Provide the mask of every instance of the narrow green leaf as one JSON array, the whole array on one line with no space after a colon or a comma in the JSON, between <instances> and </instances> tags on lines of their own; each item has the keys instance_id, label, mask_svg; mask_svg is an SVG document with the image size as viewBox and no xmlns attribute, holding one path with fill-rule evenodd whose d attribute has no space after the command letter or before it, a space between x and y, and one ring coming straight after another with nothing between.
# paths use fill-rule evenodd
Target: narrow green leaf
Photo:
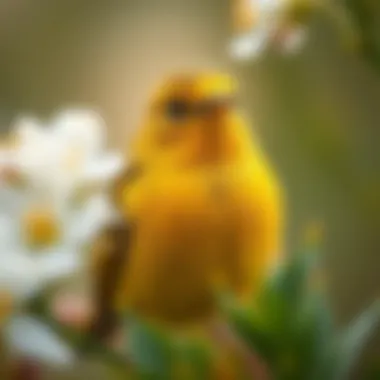
<instances>
[{"instance_id":1,"label":"narrow green leaf","mask_svg":"<svg viewBox=\"0 0 380 380\"><path fill-rule=\"evenodd\" d=\"M206 380L210 378L211 372L212 357L211 348L207 346L206 342L198 340L193 339L189 340L181 341L176 348L176 362L182 364L185 371L185 373L188 377L186 378L201 380Z\"/></svg>"},{"instance_id":2,"label":"narrow green leaf","mask_svg":"<svg viewBox=\"0 0 380 380\"><path fill-rule=\"evenodd\" d=\"M346 380L359 359L369 340L374 332L378 327L380 322L380 299L374 303L356 319L349 325L340 337L339 342L340 355L337 363L335 380Z\"/></svg>"},{"instance_id":3,"label":"narrow green leaf","mask_svg":"<svg viewBox=\"0 0 380 380\"><path fill-rule=\"evenodd\" d=\"M133 319L128 326L127 335L128 352L132 361L135 365L140 378L147 379L161 379L166 380L171 378L173 353L173 348L172 343L169 338L161 331L139 320Z\"/></svg>"},{"instance_id":4,"label":"narrow green leaf","mask_svg":"<svg viewBox=\"0 0 380 380\"><path fill-rule=\"evenodd\" d=\"M274 359L276 352L276 341L273 333L270 329L266 329L254 316L253 314L246 310L240 310L236 309L230 313L230 322L236 332L251 348L256 350L261 356L268 360Z\"/></svg>"},{"instance_id":5,"label":"narrow green leaf","mask_svg":"<svg viewBox=\"0 0 380 380\"><path fill-rule=\"evenodd\" d=\"M334 335L334 331L331 313L325 299L320 295L316 294L309 297L299 321L300 327L298 333L298 350L302 364L301 369L303 376L311 380L333 380L331 376L334 362L333 347L331 343Z\"/></svg>"},{"instance_id":6,"label":"narrow green leaf","mask_svg":"<svg viewBox=\"0 0 380 380\"><path fill-rule=\"evenodd\" d=\"M264 285L261 293L258 297L257 307L264 309L267 308L272 309L275 303L281 302L287 304L288 308L292 308L291 312L293 313L295 308L302 302L309 287L309 278L316 267L318 260L318 256L316 252L316 247L311 247L307 246L300 252L290 256L287 262L277 268L275 272L267 281ZM267 310L271 312L274 310Z\"/></svg>"}]
</instances>

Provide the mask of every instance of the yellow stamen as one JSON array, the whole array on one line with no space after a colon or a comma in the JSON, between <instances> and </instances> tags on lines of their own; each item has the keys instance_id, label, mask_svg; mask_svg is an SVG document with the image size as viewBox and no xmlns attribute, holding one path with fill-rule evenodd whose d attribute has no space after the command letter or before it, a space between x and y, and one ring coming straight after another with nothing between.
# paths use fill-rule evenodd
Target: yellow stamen
<instances>
[{"instance_id":1,"label":"yellow stamen","mask_svg":"<svg viewBox=\"0 0 380 380\"><path fill-rule=\"evenodd\" d=\"M44 207L36 207L28 210L25 214L23 220L23 229L27 243L32 246L35 247L47 246L57 241L60 235L60 229L57 217L51 209Z\"/></svg>"}]
</instances>

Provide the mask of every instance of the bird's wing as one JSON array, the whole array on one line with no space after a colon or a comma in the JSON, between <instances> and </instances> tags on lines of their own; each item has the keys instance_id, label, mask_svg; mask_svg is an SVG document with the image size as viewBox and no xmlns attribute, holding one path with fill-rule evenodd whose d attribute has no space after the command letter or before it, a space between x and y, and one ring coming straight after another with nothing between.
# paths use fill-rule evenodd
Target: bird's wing
<instances>
[{"instance_id":1,"label":"bird's wing","mask_svg":"<svg viewBox=\"0 0 380 380\"><path fill-rule=\"evenodd\" d=\"M123 171L119 177L117 177L111 189L111 197L117 209L123 209L123 194L132 186L142 177L144 172L143 165L137 162L133 162Z\"/></svg>"},{"instance_id":2,"label":"bird's wing","mask_svg":"<svg viewBox=\"0 0 380 380\"><path fill-rule=\"evenodd\" d=\"M94 265L93 269L94 273L94 302L95 304L94 317L90 330L90 335L96 339L103 339L110 335L117 325L117 317L114 305L115 296L121 272L127 263L132 233L132 229L133 221L128 220L124 214L120 220L106 227L99 235L94 247L96 251L94 253ZM118 210L122 205L122 200L124 192L141 176L142 171L139 165L131 165L117 178L111 190L111 196Z\"/></svg>"},{"instance_id":3,"label":"bird's wing","mask_svg":"<svg viewBox=\"0 0 380 380\"><path fill-rule=\"evenodd\" d=\"M114 296L121 269L124 265L128 255L128 250L131 233L130 227L126 222L122 221L109 226L101 232L98 238L97 247L98 252L96 265L94 269L94 302L95 304L94 317L90 330L90 335L97 339L104 339L113 331L117 324L117 318L113 304Z\"/></svg>"}]
</instances>

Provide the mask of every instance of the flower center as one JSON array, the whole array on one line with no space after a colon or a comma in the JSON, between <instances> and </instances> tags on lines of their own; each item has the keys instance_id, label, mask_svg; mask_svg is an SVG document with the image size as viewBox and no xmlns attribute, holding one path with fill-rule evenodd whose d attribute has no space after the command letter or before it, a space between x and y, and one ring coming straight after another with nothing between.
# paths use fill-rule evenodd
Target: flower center
<instances>
[{"instance_id":1,"label":"flower center","mask_svg":"<svg viewBox=\"0 0 380 380\"><path fill-rule=\"evenodd\" d=\"M27 243L33 247L43 247L55 243L60 236L60 228L58 220L55 214L51 209L44 207L36 207L28 210L25 214L22 221L23 229Z\"/></svg>"}]
</instances>

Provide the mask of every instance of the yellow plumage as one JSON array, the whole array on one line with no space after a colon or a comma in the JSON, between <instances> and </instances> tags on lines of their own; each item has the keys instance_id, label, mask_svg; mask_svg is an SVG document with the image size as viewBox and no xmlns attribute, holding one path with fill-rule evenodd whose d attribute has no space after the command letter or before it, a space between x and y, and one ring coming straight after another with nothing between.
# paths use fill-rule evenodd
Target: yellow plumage
<instances>
[{"instance_id":1,"label":"yellow plumage","mask_svg":"<svg viewBox=\"0 0 380 380\"><path fill-rule=\"evenodd\" d=\"M277 258L281 248L282 203L280 188L260 149L233 103L236 93L236 84L230 77L220 74L196 74L170 78L153 97L144 124L131 149L133 175L119 181L115 196L120 210L132 227L126 260L121 272L115 300L119 308L130 308L147 317L168 323L193 322L213 315L216 304L215 294L216 286L223 286L242 297L252 294L258 287L264 275Z\"/></svg>"}]
</instances>

